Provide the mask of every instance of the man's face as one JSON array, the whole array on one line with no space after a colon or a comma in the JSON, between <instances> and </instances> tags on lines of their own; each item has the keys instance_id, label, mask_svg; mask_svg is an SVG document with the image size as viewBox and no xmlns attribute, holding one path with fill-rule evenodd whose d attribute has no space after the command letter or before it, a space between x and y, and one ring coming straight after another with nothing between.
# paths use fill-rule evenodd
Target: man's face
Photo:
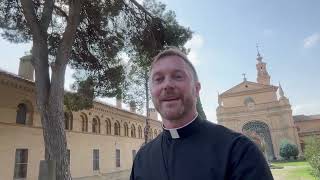
<instances>
[{"instance_id":1,"label":"man's face","mask_svg":"<svg viewBox=\"0 0 320 180\"><path fill-rule=\"evenodd\" d=\"M168 56L160 59L152 66L151 75L151 90L152 100L156 109L161 115L163 119L170 120L178 120L186 118L190 116L192 117L196 112L196 103L197 97L199 93L200 87L200 83L193 80L192 72L190 67L185 63L181 57L177 56Z\"/></svg>"}]
</instances>

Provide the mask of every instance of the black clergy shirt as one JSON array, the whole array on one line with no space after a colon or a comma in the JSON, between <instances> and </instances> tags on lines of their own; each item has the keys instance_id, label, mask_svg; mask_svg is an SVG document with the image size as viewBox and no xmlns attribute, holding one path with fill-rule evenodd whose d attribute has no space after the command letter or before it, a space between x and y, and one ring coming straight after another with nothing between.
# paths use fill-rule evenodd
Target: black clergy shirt
<instances>
[{"instance_id":1,"label":"black clergy shirt","mask_svg":"<svg viewBox=\"0 0 320 180\"><path fill-rule=\"evenodd\" d=\"M178 129L171 132L164 129L162 133L149 143L144 146L138 151L133 164L130 180L273 180L269 167L264 157L256 145L244 135L235 132L224 127L199 118L199 115L193 122L184 127Z\"/></svg>"}]
</instances>

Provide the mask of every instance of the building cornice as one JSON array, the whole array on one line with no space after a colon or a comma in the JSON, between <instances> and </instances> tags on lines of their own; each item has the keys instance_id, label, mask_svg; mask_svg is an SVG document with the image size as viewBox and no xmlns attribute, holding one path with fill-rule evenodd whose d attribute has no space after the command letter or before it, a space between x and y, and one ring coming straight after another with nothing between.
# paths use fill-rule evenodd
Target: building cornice
<instances>
[{"instance_id":1,"label":"building cornice","mask_svg":"<svg viewBox=\"0 0 320 180\"><path fill-rule=\"evenodd\" d=\"M320 135L320 130L313 130L315 131L307 132L298 132L299 136L302 137L307 136L311 136Z\"/></svg>"},{"instance_id":2,"label":"building cornice","mask_svg":"<svg viewBox=\"0 0 320 180\"><path fill-rule=\"evenodd\" d=\"M25 79L24 78L14 74L1 70L0 71L0 84L26 92L28 92L34 95L35 93L35 82ZM104 114L105 113L118 116L132 120L135 120L139 122L144 121L147 117L127 110L118 108L112 105L96 100L94 100L94 106L92 109L88 109L88 111L97 111ZM153 124L161 126L161 122L157 120L151 119L149 119L151 124Z\"/></svg>"},{"instance_id":3,"label":"building cornice","mask_svg":"<svg viewBox=\"0 0 320 180\"><path fill-rule=\"evenodd\" d=\"M0 84L6 86L17 89L21 90L25 92L35 93L35 89L34 84L35 86L34 82L28 81L30 80L20 79L16 77L0 73Z\"/></svg>"},{"instance_id":4,"label":"building cornice","mask_svg":"<svg viewBox=\"0 0 320 180\"><path fill-rule=\"evenodd\" d=\"M264 109L257 109L253 111L248 110L248 109L240 111L226 112L221 112L217 113L217 118L219 122L222 122L229 121L225 119L234 119L246 117L259 116L263 115L264 116L274 116L281 115L285 112L290 113L292 112L290 106L286 107L283 106L279 107L272 107Z\"/></svg>"},{"instance_id":5,"label":"building cornice","mask_svg":"<svg viewBox=\"0 0 320 180\"><path fill-rule=\"evenodd\" d=\"M97 105L93 107L93 110L95 110L102 113L110 113L110 114L122 117L129 119L134 120L141 122L142 119L144 123L147 117L130 111L123 109L118 108L109 104L98 101L96 101L93 103ZM149 122L153 123L151 124L161 125L161 123L160 121L148 118Z\"/></svg>"},{"instance_id":6,"label":"building cornice","mask_svg":"<svg viewBox=\"0 0 320 180\"><path fill-rule=\"evenodd\" d=\"M67 136L73 133L80 134L84 134L98 136L108 136L120 138L128 138L132 139L143 140L143 136L142 138L128 136L120 135L122 136L117 135L97 133L87 132L78 131L70 130L65 130L67 134ZM39 134L41 134L43 128L42 127L34 126L23 125L14 123L10 123L0 122L0 127L3 126L9 126L13 127L22 128L35 129L39 130ZM130 127L129 128L130 130Z\"/></svg>"}]
</instances>

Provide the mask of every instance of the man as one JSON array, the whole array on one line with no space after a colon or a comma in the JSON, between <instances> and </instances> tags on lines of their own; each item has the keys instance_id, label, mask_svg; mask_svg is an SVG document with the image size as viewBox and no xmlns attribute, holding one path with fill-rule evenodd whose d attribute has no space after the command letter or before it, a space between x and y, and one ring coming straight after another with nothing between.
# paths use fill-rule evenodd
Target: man
<instances>
[{"instance_id":1,"label":"man","mask_svg":"<svg viewBox=\"0 0 320 180\"><path fill-rule=\"evenodd\" d=\"M137 154L133 164L130 180L271 180L273 179L269 168L262 154L255 144L243 135L232 131L222 126L214 124L199 117L196 108L196 102L201 87L195 69L186 56L178 50L174 49L169 49L157 55L154 60L151 66L150 81L150 86L152 98L155 107L162 117L163 125L163 132L152 141L141 148Z\"/></svg>"}]
</instances>

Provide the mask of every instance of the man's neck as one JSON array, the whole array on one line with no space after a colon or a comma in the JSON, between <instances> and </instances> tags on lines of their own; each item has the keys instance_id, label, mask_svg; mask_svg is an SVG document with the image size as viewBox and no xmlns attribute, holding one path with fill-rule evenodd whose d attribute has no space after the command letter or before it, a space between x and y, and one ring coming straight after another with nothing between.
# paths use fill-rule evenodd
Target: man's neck
<instances>
[{"instance_id":1,"label":"man's neck","mask_svg":"<svg viewBox=\"0 0 320 180\"><path fill-rule=\"evenodd\" d=\"M188 124L195 119L198 115L198 113L196 112L194 113L193 113L189 116L182 119L176 120L171 120L163 119L163 124L166 129L175 129L183 127Z\"/></svg>"}]
</instances>

